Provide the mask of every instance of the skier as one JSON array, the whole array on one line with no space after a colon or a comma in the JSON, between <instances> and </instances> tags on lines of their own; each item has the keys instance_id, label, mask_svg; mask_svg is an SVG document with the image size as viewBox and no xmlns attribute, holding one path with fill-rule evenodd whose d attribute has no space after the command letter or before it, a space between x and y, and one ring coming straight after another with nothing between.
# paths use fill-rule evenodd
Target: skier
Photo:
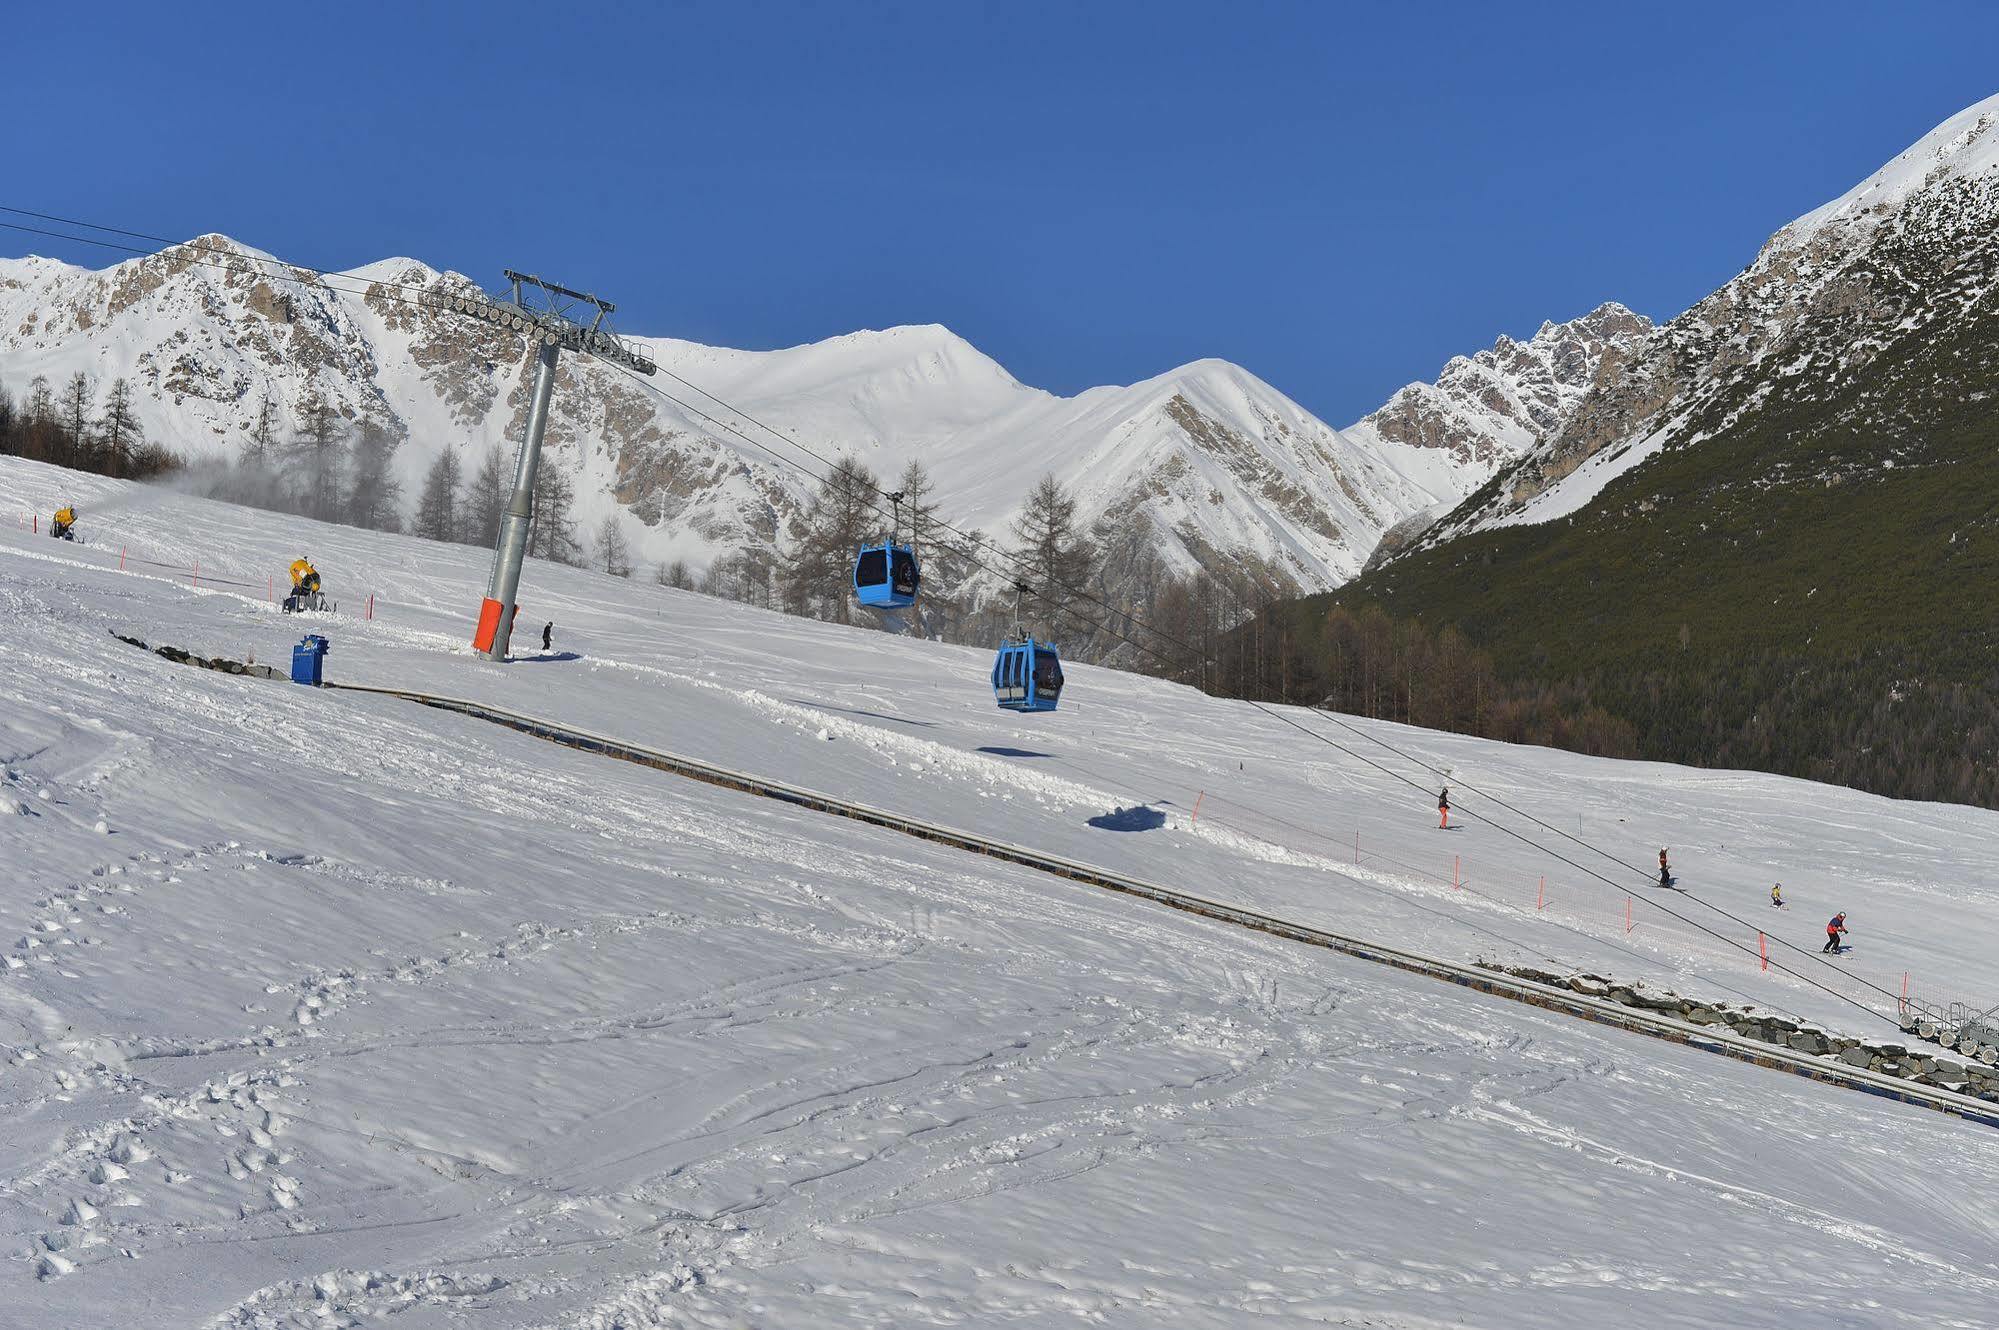
<instances>
[{"instance_id":1,"label":"skier","mask_svg":"<svg viewBox=\"0 0 1999 1330\"><path fill-rule=\"evenodd\" d=\"M1672 886L1673 880L1668 861L1668 852L1667 848L1662 848L1659 853L1660 887L1665 888Z\"/></svg>"},{"instance_id":2,"label":"skier","mask_svg":"<svg viewBox=\"0 0 1999 1330\"><path fill-rule=\"evenodd\" d=\"M73 506L66 505L54 513L50 534L55 538L74 541L73 529L76 519L76 515Z\"/></svg>"},{"instance_id":3,"label":"skier","mask_svg":"<svg viewBox=\"0 0 1999 1330\"><path fill-rule=\"evenodd\" d=\"M541 644L543 652L548 654L552 649L552 621L545 623L541 636Z\"/></svg>"},{"instance_id":4,"label":"skier","mask_svg":"<svg viewBox=\"0 0 1999 1330\"><path fill-rule=\"evenodd\" d=\"M1448 819L1450 808L1448 797L1448 787L1444 787L1440 792L1438 806L1440 817L1440 829L1448 829Z\"/></svg>"},{"instance_id":5,"label":"skier","mask_svg":"<svg viewBox=\"0 0 1999 1330\"><path fill-rule=\"evenodd\" d=\"M1784 908L1785 904L1781 892L1781 882L1773 885L1771 892L1771 902L1774 908Z\"/></svg>"},{"instance_id":6,"label":"skier","mask_svg":"<svg viewBox=\"0 0 1999 1330\"><path fill-rule=\"evenodd\" d=\"M1845 913L1842 911L1834 916L1827 924L1827 943L1821 951L1838 955L1842 949L1842 937L1847 931L1845 923Z\"/></svg>"}]
</instances>

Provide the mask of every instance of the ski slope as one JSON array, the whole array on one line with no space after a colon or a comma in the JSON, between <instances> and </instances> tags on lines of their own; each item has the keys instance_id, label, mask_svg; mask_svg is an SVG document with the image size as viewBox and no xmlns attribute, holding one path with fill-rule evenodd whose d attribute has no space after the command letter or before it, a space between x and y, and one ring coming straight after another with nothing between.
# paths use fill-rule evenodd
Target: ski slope
<instances>
[{"instance_id":1,"label":"ski slope","mask_svg":"<svg viewBox=\"0 0 1999 1330\"><path fill-rule=\"evenodd\" d=\"M192 563L248 581L309 552L347 610L375 594L376 618L327 618L330 678L471 696L1446 956L1562 960L1723 997L1728 990L1869 1034L1865 1012L1660 922L1622 931L1621 896L1567 916L1512 904L1500 885L1569 870L1483 821L1443 834L1421 793L1245 708L1140 677L1075 667L1061 713L1027 720L992 708L979 652L800 621L567 569L530 565L518 643L555 619L556 655L495 668L464 645L485 575L485 552L329 527L0 459L0 1122L0 1219L10 1237L0 1324L535 1326L1051 1324L1308 1324L1985 1325L1998 1283L1999 1134L1096 894L1007 865L550 746L479 722L393 702L182 669L114 642L108 632L280 664L301 628L252 592L202 587L135 562ZM1605 762L1383 726L1380 735L1454 774L1455 802L1478 814L1466 780L1644 859L1668 843L1684 882L1746 911L1782 876L1805 942L1831 907L1848 910L1864 975L1921 971L1971 994L1999 927L1992 813L1891 801L1774 777ZM15 529L59 494L81 504L81 548Z\"/></svg>"}]
</instances>

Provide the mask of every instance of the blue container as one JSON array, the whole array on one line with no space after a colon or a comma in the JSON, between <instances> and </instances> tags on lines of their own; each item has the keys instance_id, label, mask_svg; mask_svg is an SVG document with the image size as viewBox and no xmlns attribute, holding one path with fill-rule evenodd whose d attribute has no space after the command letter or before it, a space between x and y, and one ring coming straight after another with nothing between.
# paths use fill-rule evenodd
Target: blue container
<instances>
[{"instance_id":1,"label":"blue container","mask_svg":"<svg viewBox=\"0 0 1999 1330\"><path fill-rule=\"evenodd\" d=\"M308 634L293 649L291 676L293 682L318 687L322 682L323 660L329 646L329 640L323 635Z\"/></svg>"}]
</instances>

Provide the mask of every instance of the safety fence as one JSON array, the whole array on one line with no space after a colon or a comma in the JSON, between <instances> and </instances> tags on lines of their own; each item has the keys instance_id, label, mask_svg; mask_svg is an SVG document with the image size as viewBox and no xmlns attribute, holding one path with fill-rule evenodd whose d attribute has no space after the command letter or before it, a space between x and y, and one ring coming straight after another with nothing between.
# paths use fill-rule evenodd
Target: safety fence
<instances>
[{"instance_id":1,"label":"safety fence","mask_svg":"<svg viewBox=\"0 0 1999 1330\"><path fill-rule=\"evenodd\" d=\"M1537 1006L1871 1094L1940 1111L1999 1127L1999 1110L1956 1089L1801 1053L1792 1049L1763 1046L1730 1032L1652 1012L1640 1012L1566 988L1522 979L1493 968L1452 962L1330 931L1039 851L780 782L478 702L401 689L334 684L339 691L397 698L502 725L559 745L879 827L1211 919Z\"/></svg>"},{"instance_id":2,"label":"safety fence","mask_svg":"<svg viewBox=\"0 0 1999 1330\"><path fill-rule=\"evenodd\" d=\"M1826 936L1820 921L1792 905L1774 906L1767 888L1744 890L1742 899L1720 902L1734 918L1702 909L1700 898L1654 884L1617 888L1579 873L1527 876L1515 870L1488 869L1457 851L1440 848L1434 855L1411 851L1411 837L1398 837L1391 848L1357 829L1345 834L1307 825L1197 789L1187 819L1194 829L1224 830L1324 863L1395 878L1402 887L1420 886L1433 902L1456 903L1492 918L1539 921L1611 946L1632 949L1683 972L1710 971L1715 977L1786 970L1807 973L1812 981L1848 1000L1894 1018L1907 1029L1919 1020L1949 1029L1947 1012L1972 1007L1940 984L1916 983L1908 971L1884 978L1859 971L1846 962L1819 963L1816 955ZM1070 761L1069 766L1099 780L1104 778ZM1763 914L1771 915L1767 927L1754 926Z\"/></svg>"},{"instance_id":3,"label":"safety fence","mask_svg":"<svg viewBox=\"0 0 1999 1330\"><path fill-rule=\"evenodd\" d=\"M289 594L291 587L288 574L268 573L262 584L240 570L223 567L216 561L193 555L187 563L165 562L131 554L127 545L117 548L116 571L125 572L151 571L168 574L177 582L183 578L195 589L231 589L245 592L264 591L266 602L276 605L284 599L276 594L281 587ZM357 610L345 611L353 617L369 620L376 618L377 596L371 591L366 593ZM45 534L45 526L39 514L17 514L17 528L30 534ZM108 571L110 547L93 543L78 542L77 547L105 555ZM329 600L327 608L314 613L342 613L339 602Z\"/></svg>"}]
</instances>

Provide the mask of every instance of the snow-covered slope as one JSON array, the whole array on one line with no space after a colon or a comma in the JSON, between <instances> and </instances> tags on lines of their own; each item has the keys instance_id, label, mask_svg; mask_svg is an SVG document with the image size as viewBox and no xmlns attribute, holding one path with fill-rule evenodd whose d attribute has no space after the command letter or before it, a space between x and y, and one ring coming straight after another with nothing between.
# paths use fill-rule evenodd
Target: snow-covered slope
<instances>
[{"instance_id":1,"label":"snow-covered slope","mask_svg":"<svg viewBox=\"0 0 1999 1330\"><path fill-rule=\"evenodd\" d=\"M1559 430L1431 532L1433 542L1485 527L1544 522L1578 512L1617 478L1665 449L1693 446L1755 413L1777 393L1786 404L1821 397L1829 402L1886 348L1944 330L1990 294L1999 221L1999 95L1953 116L1843 196L1806 214L1773 235L1745 271L1681 316L1653 330L1575 406Z\"/></svg>"},{"instance_id":2,"label":"snow-covered slope","mask_svg":"<svg viewBox=\"0 0 1999 1330\"><path fill-rule=\"evenodd\" d=\"M534 562L522 584L527 617L555 619L557 653L496 669L464 647L485 573L482 552L317 525L0 458L0 1122L0 1207L13 1247L0 1302L20 1324L621 1326L1101 1323L1848 1325L1980 1324L1997 1292L1999 1133L1091 893L1005 866L388 701L181 669L113 641L108 628L207 652L280 661L302 627L244 588L197 586L168 567L195 554L244 583L309 544L343 602L376 591L375 618L325 617L331 676L476 696L1439 954L1573 962L1859 1026L1874 1018L1638 905L1630 930L1622 898L1500 832L1465 790L1466 830L1438 833L1420 790L1240 706L1159 681L1079 666L1060 712L1027 720L993 710L976 651L828 626ZM1772 936L1806 942L1834 907L1854 923L1853 979L1983 988L1999 926L1999 814L1886 800L1776 777L1634 765L1369 724L1365 731L1636 860L1668 843L1690 895L1769 915ZM92 514L80 547L17 529L64 494ZM1781 875L1798 918L1761 904Z\"/></svg>"},{"instance_id":3,"label":"snow-covered slope","mask_svg":"<svg viewBox=\"0 0 1999 1330\"><path fill-rule=\"evenodd\" d=\"M861 332L779 351L746 352L645 338L669 376L655 382L690 411L627 375L579 357L566 360L550 434L549 464L573 473L584 525L623 511L642 562L703 565L732 550L781 545L813 482L760 448L817 467L699 390L707 390L822 456L853 453L890 481L910 459L932 470L943 517L1003 539L1031 483L1050 471L1080 494L1079 518L1132 528L1177 572L1250 563L1312 590L1351 578L1387 528L1422 508L1455 500L1488 474L1490 462L1380 435L1350 440L1247 371L1220 361L1199 361L1130 387L1102 387L1067 399L1024 386L956 334L936 325ZM297 437L316 403L356 426L369 422L405 439L398 468L409 493L440 448L506 448L520 434L525 408L522 346L510 335L404 303L420 290L470 290L468 279L399 258L301 285L279 260L221 236L211 236L96 273L40 259L0 261L0 378L19 396L38 375L58 389L80 369L99 383L128 377L150 437L193 456L235 453L269 402L279 442Z\"/></svg>"}]
</instances>

